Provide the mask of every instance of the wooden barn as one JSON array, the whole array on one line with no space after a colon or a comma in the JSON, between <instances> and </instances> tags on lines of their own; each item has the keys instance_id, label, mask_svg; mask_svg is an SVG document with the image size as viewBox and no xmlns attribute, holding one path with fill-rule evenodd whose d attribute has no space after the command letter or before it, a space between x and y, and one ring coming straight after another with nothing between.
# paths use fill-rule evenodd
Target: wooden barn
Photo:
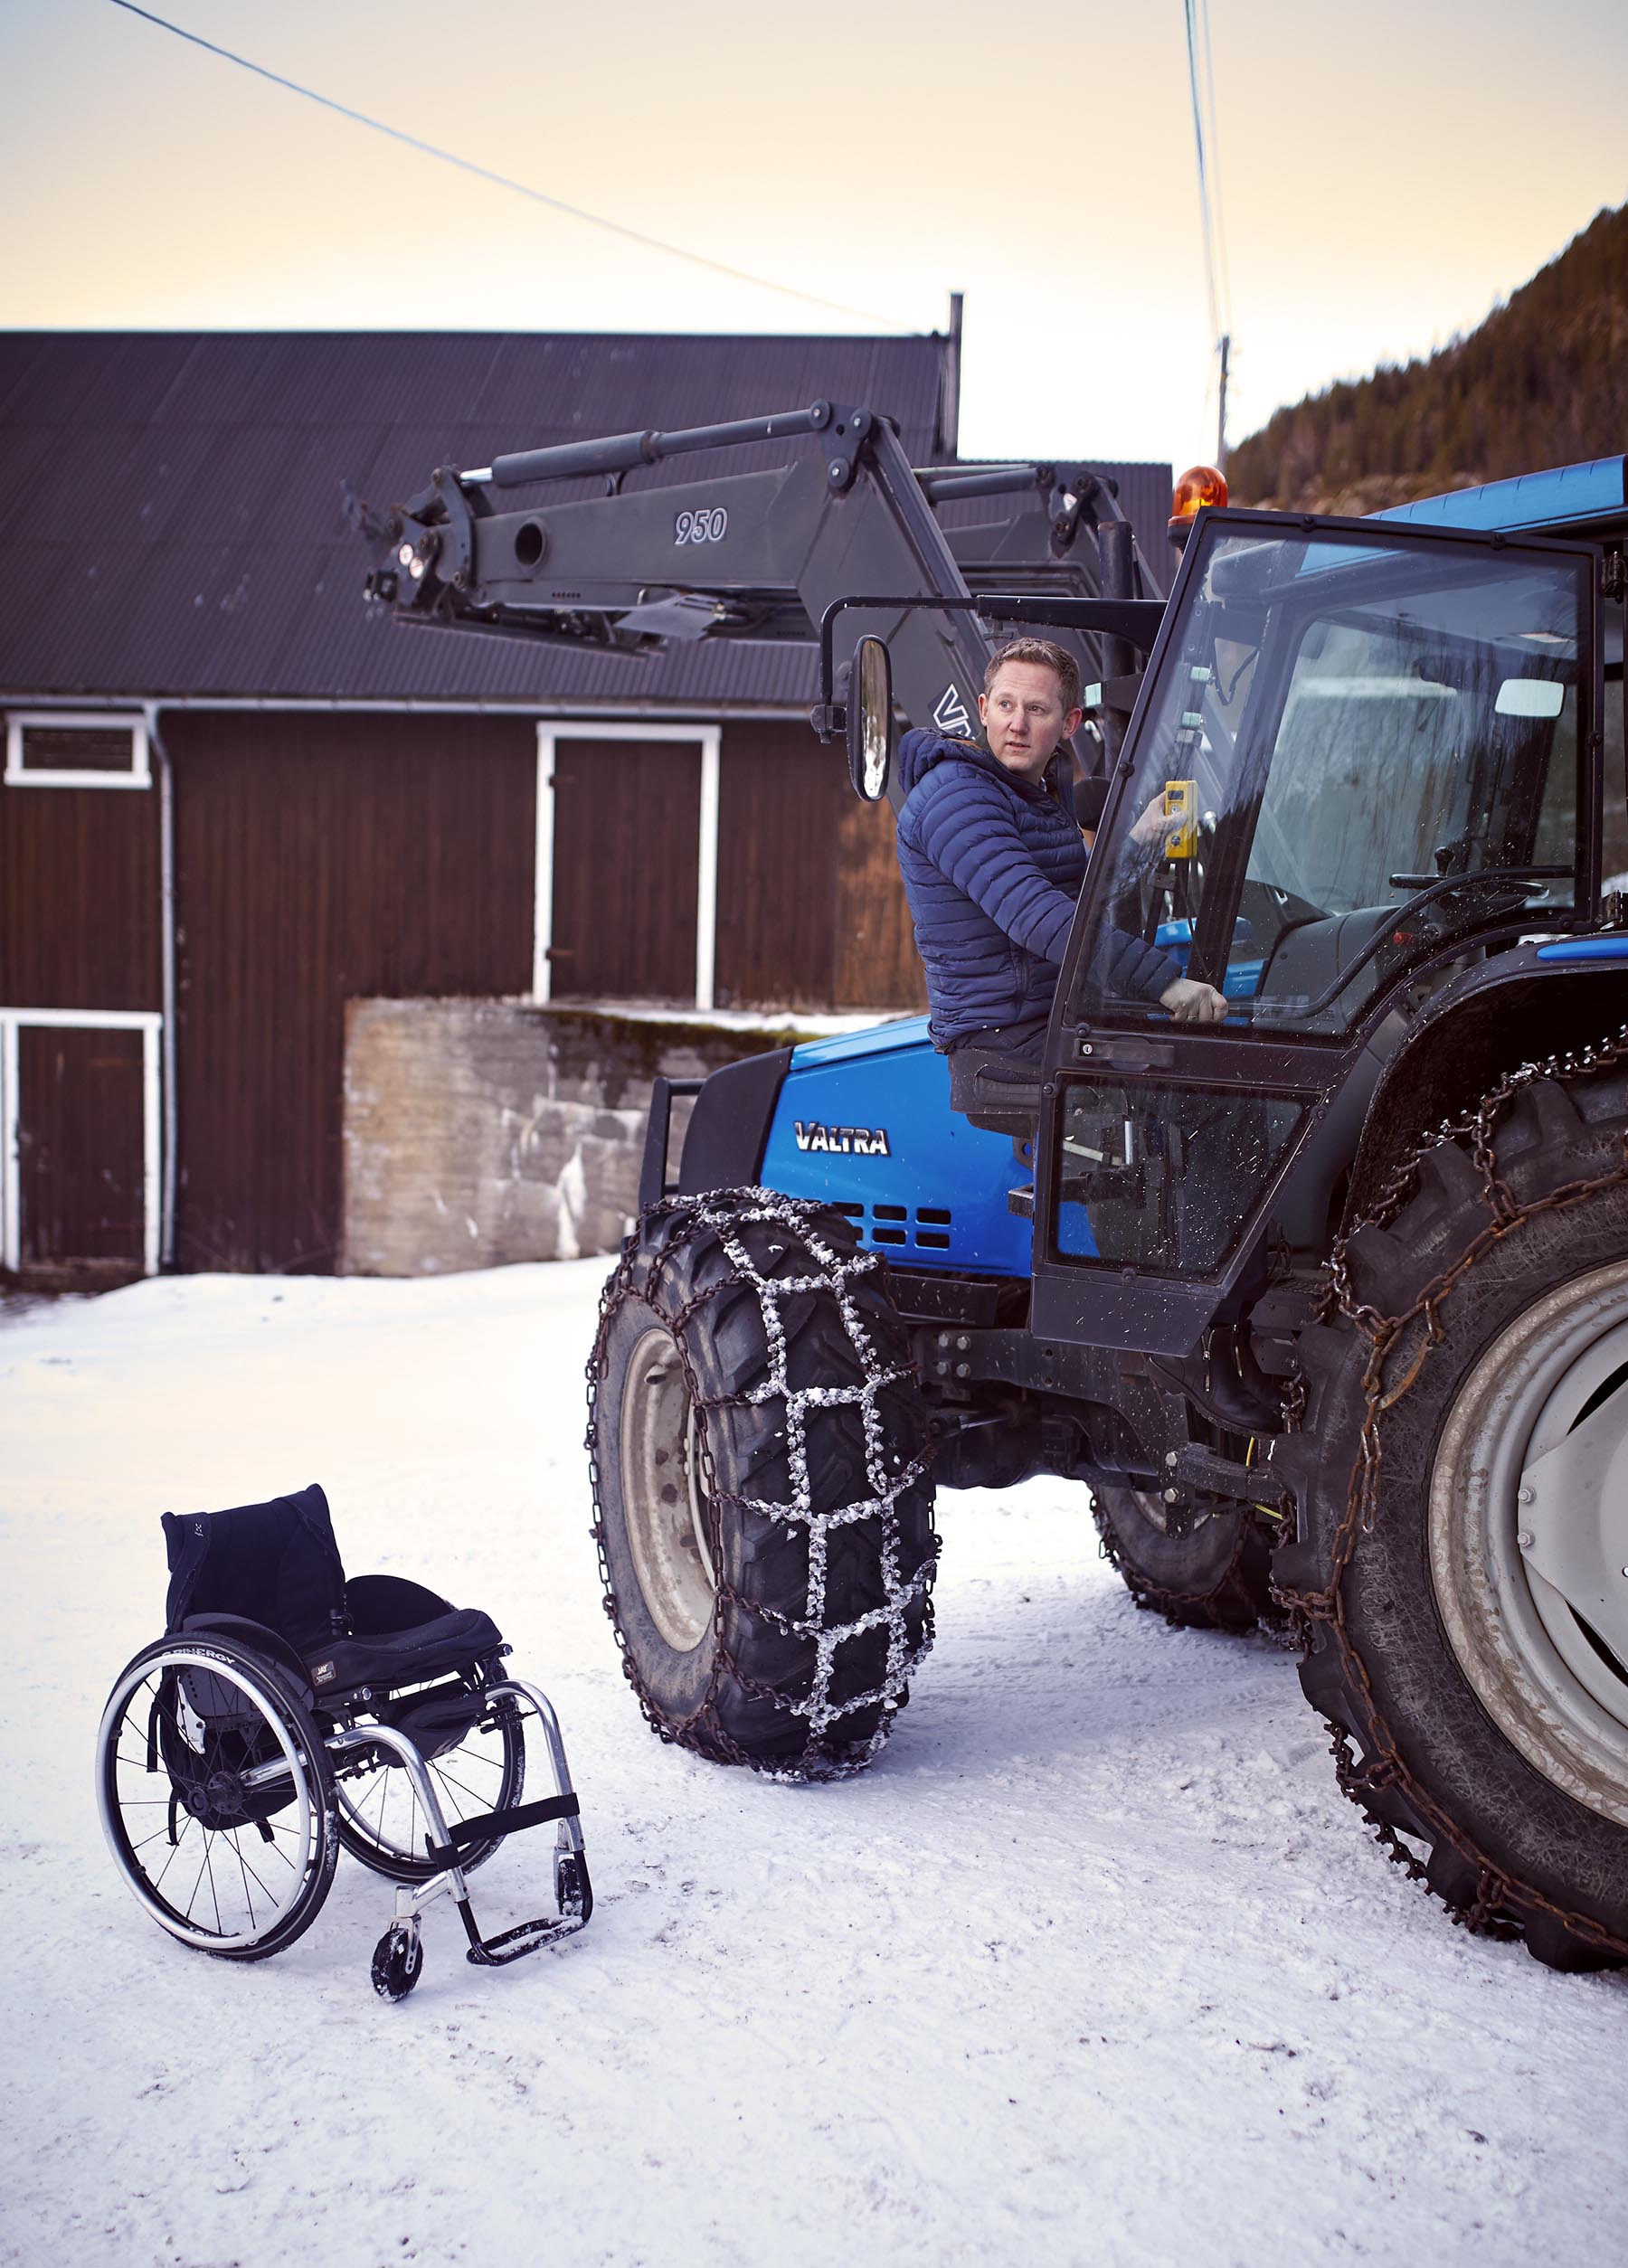
<instances>
[{"instance_id":1,"label":"wooden barn","mask_svg":"<svg viewBox=\"0 0 1628 2268\"><path fill-rule=\"evenodd\" d=\"M403 632L362 601L365 553L345 521L346 493L384 503L417 488L433 466L600 432L717 422L827 396L889 412L918 465L953 459L957 345L951 339L504 335L14 334L0 336L0 465L13 534L0 565L0 694L7 738L0 808L0 1268L24 1276L118 1277L156 1268L327 1271L345 1264L346 1003L463 999L569 1011L901 1008L923 997L885 811L861 807L807 727L813 657L800 647L687 646L645 663L497 638ZM1115 467L1131 518L1162 518L1166 468ZM739 449L718 470L750 469L762 452Z\"/></svg>"}]
</instances>

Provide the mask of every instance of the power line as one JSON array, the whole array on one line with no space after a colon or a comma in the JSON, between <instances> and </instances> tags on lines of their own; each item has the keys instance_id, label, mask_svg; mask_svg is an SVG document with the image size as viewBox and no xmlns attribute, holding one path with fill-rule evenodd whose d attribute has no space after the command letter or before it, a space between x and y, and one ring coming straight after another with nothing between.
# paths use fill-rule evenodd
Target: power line
<instances>
[{"instance_id":1,"label":"power line","mask_svg":"<svg viewBox=\"0 0 1628 2268\"><path fill-rule=\"evenodd\" d=\"M1208 169L1213 213L1222 331L1230 335L1232 328L1230 282L1225 219L1209 14L1209 0L1200 0L1199 19L1209 165Z\"/></svg>"},{"instance_id":2,"label":"power line","mask_svg":"<svg viewBox=\"0 0 1628 2268\"><path fill-rule=\"evenodd\" d=\"M1207 295L1211 335L1219 358L1219 397L1216 452L1217 465L1225 466L1226 394L1231 347L1230 287L1221 216L1215 91L1207 0L1184 0L1188 74L1198 186Z\"/></svg>"},{"instance_id":3,"label":"power line","mask_svg":"<svg viewBox=\"0 0 1628 2268\"><path fill-rule=\"evenodd\" d=\"M916 328L735 267L592 212L428 142L280 74L127 0L111 0L111 4L226 61L417 151L525 198L649 250L686 261L728 278L858 319L869 325L910 333Z\"/></svg>"}]
</instances>

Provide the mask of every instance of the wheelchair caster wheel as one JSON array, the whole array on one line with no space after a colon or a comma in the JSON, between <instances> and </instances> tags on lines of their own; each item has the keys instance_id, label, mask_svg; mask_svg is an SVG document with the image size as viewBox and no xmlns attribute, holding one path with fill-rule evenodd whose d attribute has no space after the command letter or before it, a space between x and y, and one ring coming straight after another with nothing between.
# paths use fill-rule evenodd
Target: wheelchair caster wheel
<instances>
[{"instance_id":1,"label":"wheelchair caster wheel","mask_svg":"<svg viewBox=\"0 0 1628 2268\"><path fill-rule=\"evenodd\" d=\"M422 1947L418 1933L392 1926L380 1940L374 1952L371 1973L374 1989L381 1997L393 2003L405 1998L418 1982L422 1969Z\"/></svg>"},{"instance_id":2,"label":"wheelchair caster wheel","mask_svg":"<svg viewBox=\"0 0 1628 2268\"><path fill-rule=\"evenodd\" d=\"M578 1854L565 1853L557 1857L555 1863L555 1885L556 1903L562 1918L582 1925L589 1918L592 1910L592 1897L585 1857Z\"/></svg>"}]
</instances>

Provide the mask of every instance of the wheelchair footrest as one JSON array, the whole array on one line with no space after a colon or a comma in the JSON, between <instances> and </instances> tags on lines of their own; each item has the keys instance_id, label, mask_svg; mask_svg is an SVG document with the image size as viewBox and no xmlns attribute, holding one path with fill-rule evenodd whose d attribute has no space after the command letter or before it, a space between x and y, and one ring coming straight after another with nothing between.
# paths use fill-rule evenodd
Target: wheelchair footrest
<instances>
[{"instance_id":1,"label":"wheelchair footrest","mask_svg":"<svg viewBox=\"0 0 1628 2268\"><path fill-rule=\"evenodd\" d=\"M582 1930L592 1917L593 1900L585 1854L579 1850L557 1853L555 1863L555 1889L559 1914L525 1922L483 1941L474 1918L471 1904L467 1897L457 1903L469 1942L467 1958L473 1966L501 1966Z\"/></svg>"},{"instance_id":2,"label":"wheelchair footrest","mask_svg":"<svg viewBox=\"0 0 1628 2268\"><path fill-rule=\"evenodd\" d=\"M515 1926L486 1941L475 1936L465 1956L472 1965L497 1966L515 1961L546 1944L580 1931L585 1924L585 1916L544 1917Z\"/></svg>"}]
</instances>

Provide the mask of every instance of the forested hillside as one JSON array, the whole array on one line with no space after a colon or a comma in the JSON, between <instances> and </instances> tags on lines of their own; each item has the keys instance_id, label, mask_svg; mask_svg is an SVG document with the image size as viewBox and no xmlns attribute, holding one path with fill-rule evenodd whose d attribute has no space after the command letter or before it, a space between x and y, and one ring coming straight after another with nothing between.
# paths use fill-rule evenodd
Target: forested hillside
<instances>
[{"instance_id":1,"label":"forested hillside","mask_svg":"<svg viewBox=\"0 0 1628 2268\"><path fill-rule=\"evenodd\" d=\"M1366 381L1340 383L1282 411L1230 453L1227 473L1234 501L1293 509L1362 513L1419 496L1628 449L1628 205L1602 213L1566 250L1469 335L1427 358L1378 370Z\"/></svg>"}]
</instances>

